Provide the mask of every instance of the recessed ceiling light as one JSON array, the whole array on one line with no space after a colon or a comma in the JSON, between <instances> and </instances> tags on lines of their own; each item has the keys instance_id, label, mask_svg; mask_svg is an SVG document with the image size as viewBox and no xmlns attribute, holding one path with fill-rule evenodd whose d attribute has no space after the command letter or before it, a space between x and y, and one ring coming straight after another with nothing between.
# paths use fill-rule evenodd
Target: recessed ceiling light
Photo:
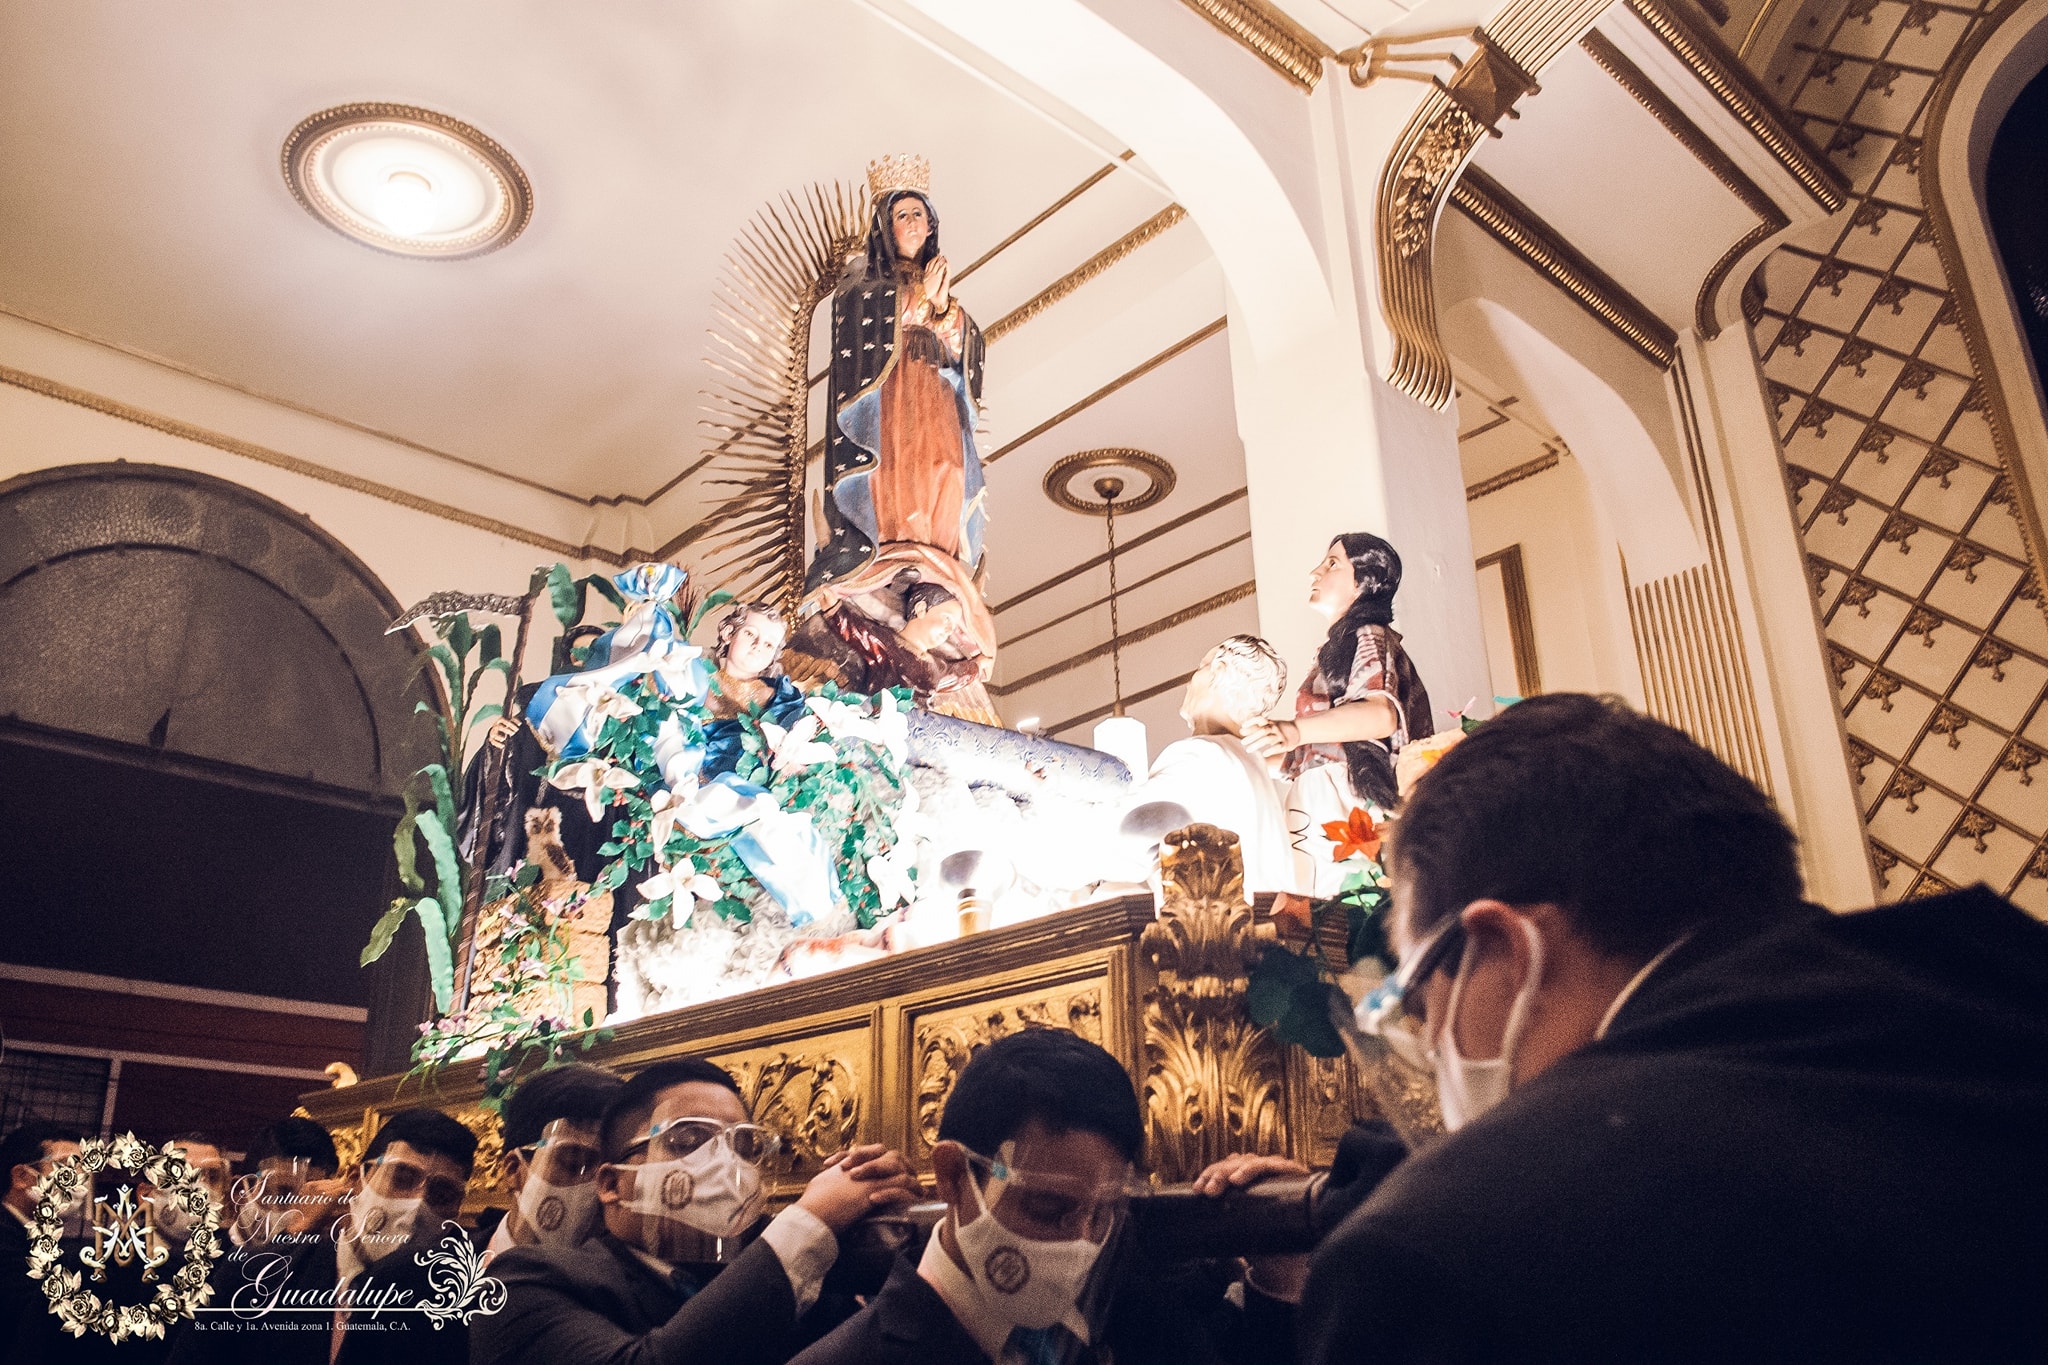
<instances>
[{"instance_id":1,"label":"recessed ceiling light","mask_svg":"<svg viewBox=\"0 0 2048 1365\"><path fill-rule=\"evenodd\" d=\"M428 110L393 104L345 105L318 113L300 123L285 140L281 158L284 176L295 198L320 221L363 244L394 254L452 259L480 255L505 245L522 231L531 214L532 194L526 175L503 147L466 123Z\"/></svg>"}]
</instances>

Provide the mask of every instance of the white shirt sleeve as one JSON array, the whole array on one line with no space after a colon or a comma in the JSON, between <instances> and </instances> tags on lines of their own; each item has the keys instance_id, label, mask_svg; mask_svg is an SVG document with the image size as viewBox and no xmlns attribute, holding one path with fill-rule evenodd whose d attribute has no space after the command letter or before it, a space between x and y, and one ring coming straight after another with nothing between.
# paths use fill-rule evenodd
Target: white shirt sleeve
<instances>
[{"instance_id":1,"label":"white shirt sleeve","mask_svg":"<svg viewBox=\"0 0 2048 1365\"><path fill-rule=\"evenodd\" d=\"M761 1235L778 1257L790 1281L798 1316L806 1313L818 1299L825 1276L835 1262L839 1250L836 1236L824 1222L806 1209L792 1204L775 1217Z\"/></svg>"}]
</instances>

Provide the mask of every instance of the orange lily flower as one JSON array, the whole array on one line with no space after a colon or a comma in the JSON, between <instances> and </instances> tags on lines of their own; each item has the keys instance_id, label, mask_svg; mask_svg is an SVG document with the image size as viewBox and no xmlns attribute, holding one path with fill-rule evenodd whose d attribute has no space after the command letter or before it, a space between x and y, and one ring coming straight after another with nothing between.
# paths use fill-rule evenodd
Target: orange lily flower
<instances>
[{"instance_id":1,"label":"orange lily flower","mask_svg":"<svg viewBox=\"0 0 2048 1365\"><path fill-rule=\"evenodd\" d=\"M1340 862L1359 855L1376 860L1379 856L1382 834L1366 810L1353 807L1347 821L1328 822L1323 825L1324 834L1335 846L1332 860Z\"/></svg>"}]
</instances>

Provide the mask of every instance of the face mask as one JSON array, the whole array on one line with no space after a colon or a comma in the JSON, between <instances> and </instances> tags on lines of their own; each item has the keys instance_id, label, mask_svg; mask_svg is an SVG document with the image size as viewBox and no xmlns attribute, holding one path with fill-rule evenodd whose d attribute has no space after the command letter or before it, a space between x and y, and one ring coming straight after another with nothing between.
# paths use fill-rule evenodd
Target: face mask
<instances>
[{"instance_id":1,"label":"face mask","mask_svg":"<svg viewBox=\"0 0 2048 1365\"><path fill-rule=\"evenodd\" d=\"M1058 1242L1023 1239L997 1221L972 1173L966 1177L980 1211L975 1218L956 1227L955 1236L973 1283L985 1305L1011 1325L1039 1330L1060 1324L1072 1316L1102 1247L1084 1238Z\"/></svg>"},{"instance_id":2,"label":"face mask","mask_svg":"<svg viewBox=\"0 0 2048 1365\"><path fill-rule=\"evenodd\" d=\"M542 1246L567 1247L578 1245L588 1237L599 1214L598 1186L593 1179L571 1186L558 1186L530 1175L522 1186L518 1201L521 1226L534 1242Z\"/></svg>"},{"instance_id":3,"label":"face mask","mask_svg":"<svg viewBox=\"0 0 2048 1365\"><path fill-rule=\"evenodd\" d=\"M153 1225L161 1236L174 1240L185 1239L196 1220L194 1215L188 1212L169 1196L159 1192L151 1196Z\"/></svg>"},{"instance_id":4,"label":"face mask","mask_svg":"<svg viewBox=\"0 0 2048 1365\"><path fill-rule=\"evenodd\" d=\"M1440 1108L1447 1130L1455 1131L1504 1100L1510 1089L1513 1057L1528 1019L1529 1009L1542 978L1543 950L1541 935L1535 925L1521 921L1530 941L1530 965L1528 975L1513 1001L1503 1036L1500 1055L1492 1060L1473 1060L1462 1057L1456 1048L1455 1025L1466 974L1462 969L1454 982L1438 1044L1435 1071Z\"/></svg>"},{"instance_id":5,"label":"face mask","mask_svg":"<svg viewBox=\"0 0 2048 1365\"><path fill-rule=\"evenodd\" d=\"M417 1230L424 1201L422 1197L398 1198L382 1195L366 1187L352 1196L350 1216L336 1224L337 1256L343 1278L349 1278L412 1241Z\"/></svg>"},{"instance_id":6,"label":"face mask","mask_svg":"<svg viewBox=\"0 0 2048 1365\"><path fill-rule=\"evenodd\" d=\"M650 1253L668 1259L656 1243L662 1242L660 1223L675 1222L717 1238L730 1238L749 1227L758 1216L763 1197L759 1170L739 1158L725 1139L714 1139L682 1158L634 1166L634 1195L620 1200L620 1207L641 1216L642 1244Z\"/></svg>"}]
</instances>

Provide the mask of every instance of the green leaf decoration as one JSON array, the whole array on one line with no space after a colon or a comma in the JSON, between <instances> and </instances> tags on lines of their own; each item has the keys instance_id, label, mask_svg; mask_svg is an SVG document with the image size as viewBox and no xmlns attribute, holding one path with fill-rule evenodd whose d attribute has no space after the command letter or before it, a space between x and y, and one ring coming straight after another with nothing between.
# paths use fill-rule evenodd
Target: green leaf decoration
<instances>
[{"instance_id":1,"label":"green leaf decoration","mask_svg":"<svg viewBox=\"0 0 2048 1365\"><path fill-rule=\"evenodd\" d=\"M468 728L472 729L488 721L496 720L503 716L504 708L502 704L492 703L476 709L471 715L468 722Z\"/></svg>"},{"instance_id":2,"label":"green leaf decoration","mask_svg":"<svg viewBox=\"0 0 2048 1365\"><path fill-rule=\"evenodd\" d=\"M411 906L423 926L432 991L437 1011L444 1013L451 1008L453 992L453 970L447 925L440 905L431 897L422 897Z\"/></svg>"},{"instance_id":3,"label":"green leaf decoration","mask_svg":"<svg viewBox=\"0 0 2048 1365\"><path fill-rule=\"evenodd\" d=\"M411 908L411 900L399 897L379 919L373 927L369 941L363 949L359 958L359 965L366 967L381 958L388 949L398 929L403 923Z\"/></svg>"},{"instance_id":4,"label":"green leaf decoration","mask_svg":"<svg viewBox=\"0 0 2048 1365\"><path fill-rule=\"evenodd\" d=\"M558 563L546 572L546 582L553 611L562 629L566 631L580 624L584 609L584 592L565 565Z\"/></svg>"},{"instance_id":5,"label":"green leaf decoration","mask_svg":"<svg viewBox=\"0 0 2048 1365\"><path fill-rule=\"evenodd\" d=\"M712 612L737 600L734 593L724 590L718 590L708 595L698 607L688 623L684 635L694 635L698 627Z\"/></svg>"},{"instance_id":6,"label":"green leaf decoration","mask_svg":"<svg viewBox=\"0 0 2048 1365\"><path fill-rule=\"evenodd\" d=\"M625 600L609 576L601 574L592 574L581 581L597 591L616 609L623 613L626 609Z\"/></svg>"},{"instance_id":7,"label":"green leaf decoration","mask_svg":"<svg viewBox=\"0 0 2048 1365\"><path fill-rule=\"evenodd\" d=\"M477 638L479 660L486 666L501 661L503 655L502 634L499 626L493 623L485 625L478 633Z\"/></svg>"},{"instance_id":8,"label":"green leaf decoration","mask_svg":"<svg viewBox=\"0 0 2048 1365\"><path fill-rule=\"evenodd\" d=\"M673 907L673 895L665 895L648 903L645 909L646 916L649 920L658 922L666 917Z\"/></svg>"},{"instance_id":9,"label":"green leaf decoration","mask_svg":"<svg viewBox=\"0 0 2048 1365\"><path fill-rule=\"evenodd\" d=\"M435 799L435 811L444 830L451 831L456 827L457 811L451 788L449 769L441 764L429 764L419 770L419 775L427 778Z\"/></svg>"},{"instance_id":10,"label":"green leaf decoration","mask_svg":"<svg viewBox=\"0 0 2048 1365\"><path fill-rule=\"evenodd\" d=\"M409 784L404 793L404 810L393 835L393 848L399 874L403 885L415 895L425 890L425 884L417 869L416 825L419 813L420 792L416 784Z\"/></svg>"},{"instance_id":11,"label":"green leaf decoration","mask_svg":"<svg viewBox=\"0 0 2048 1365\"><path fill-rule=\"evenodd\" d=\"M1265 1026L1275 1025L1287 1014L1297 986L1318 980L1317 968L1308 959L1282 946L1275 945L1269 948L1247 975L1247 1008L1253 1022Z\"/></svg>"},{"instance_id":12,"label":"green leaf decoration","mask_svg":"<svg viewBox=\"0 0 2048 1365\"><path fill-rule=\"evenodd\" d=\"M447 617L445 638L459 660L466 662L475 645L476 637L466 612Z\"/></svg>"},{"instance_id":13,"label":"green leaf decoration","mask_svg":"<svg viewBox=\"0 0 2048 1365\"><path fill-rule=\"evenodd\" d=\"M541 875L541 869L538 864L529 862L521 866L514 878L514 885L520 889L529 889L537 884Z\"/></svg>"},{"instance_id":14,"label":"green leaf decoration","mask_svg":"<svg viewBox=\"0 0 2048 1365\"><path fill-rule=\"evenodd\" d=\"M435 812L422 812L418 819L418 828L432 855L436 872L435 894L446 923L443 931L442 950L445 957L448 939L459 929L463 902L463 871L448 829Z\"/></svg>"},{"instance_id":15,"label":"green leaf decoration","mask_svg":"<svg viewBox=\"0 0 2048 1365\"><path fill-rule=\"evenodd\" d=\"M1331 1018L1331 1008L1337 987L1317 979L1298 984L1291 995L1288 1007L1275 1030L1275 1035L1282 1041L1296 1044L1314 1056L1327 1058L1341 1056L1345 1050Z\"/></svg>"}]
</instances>

